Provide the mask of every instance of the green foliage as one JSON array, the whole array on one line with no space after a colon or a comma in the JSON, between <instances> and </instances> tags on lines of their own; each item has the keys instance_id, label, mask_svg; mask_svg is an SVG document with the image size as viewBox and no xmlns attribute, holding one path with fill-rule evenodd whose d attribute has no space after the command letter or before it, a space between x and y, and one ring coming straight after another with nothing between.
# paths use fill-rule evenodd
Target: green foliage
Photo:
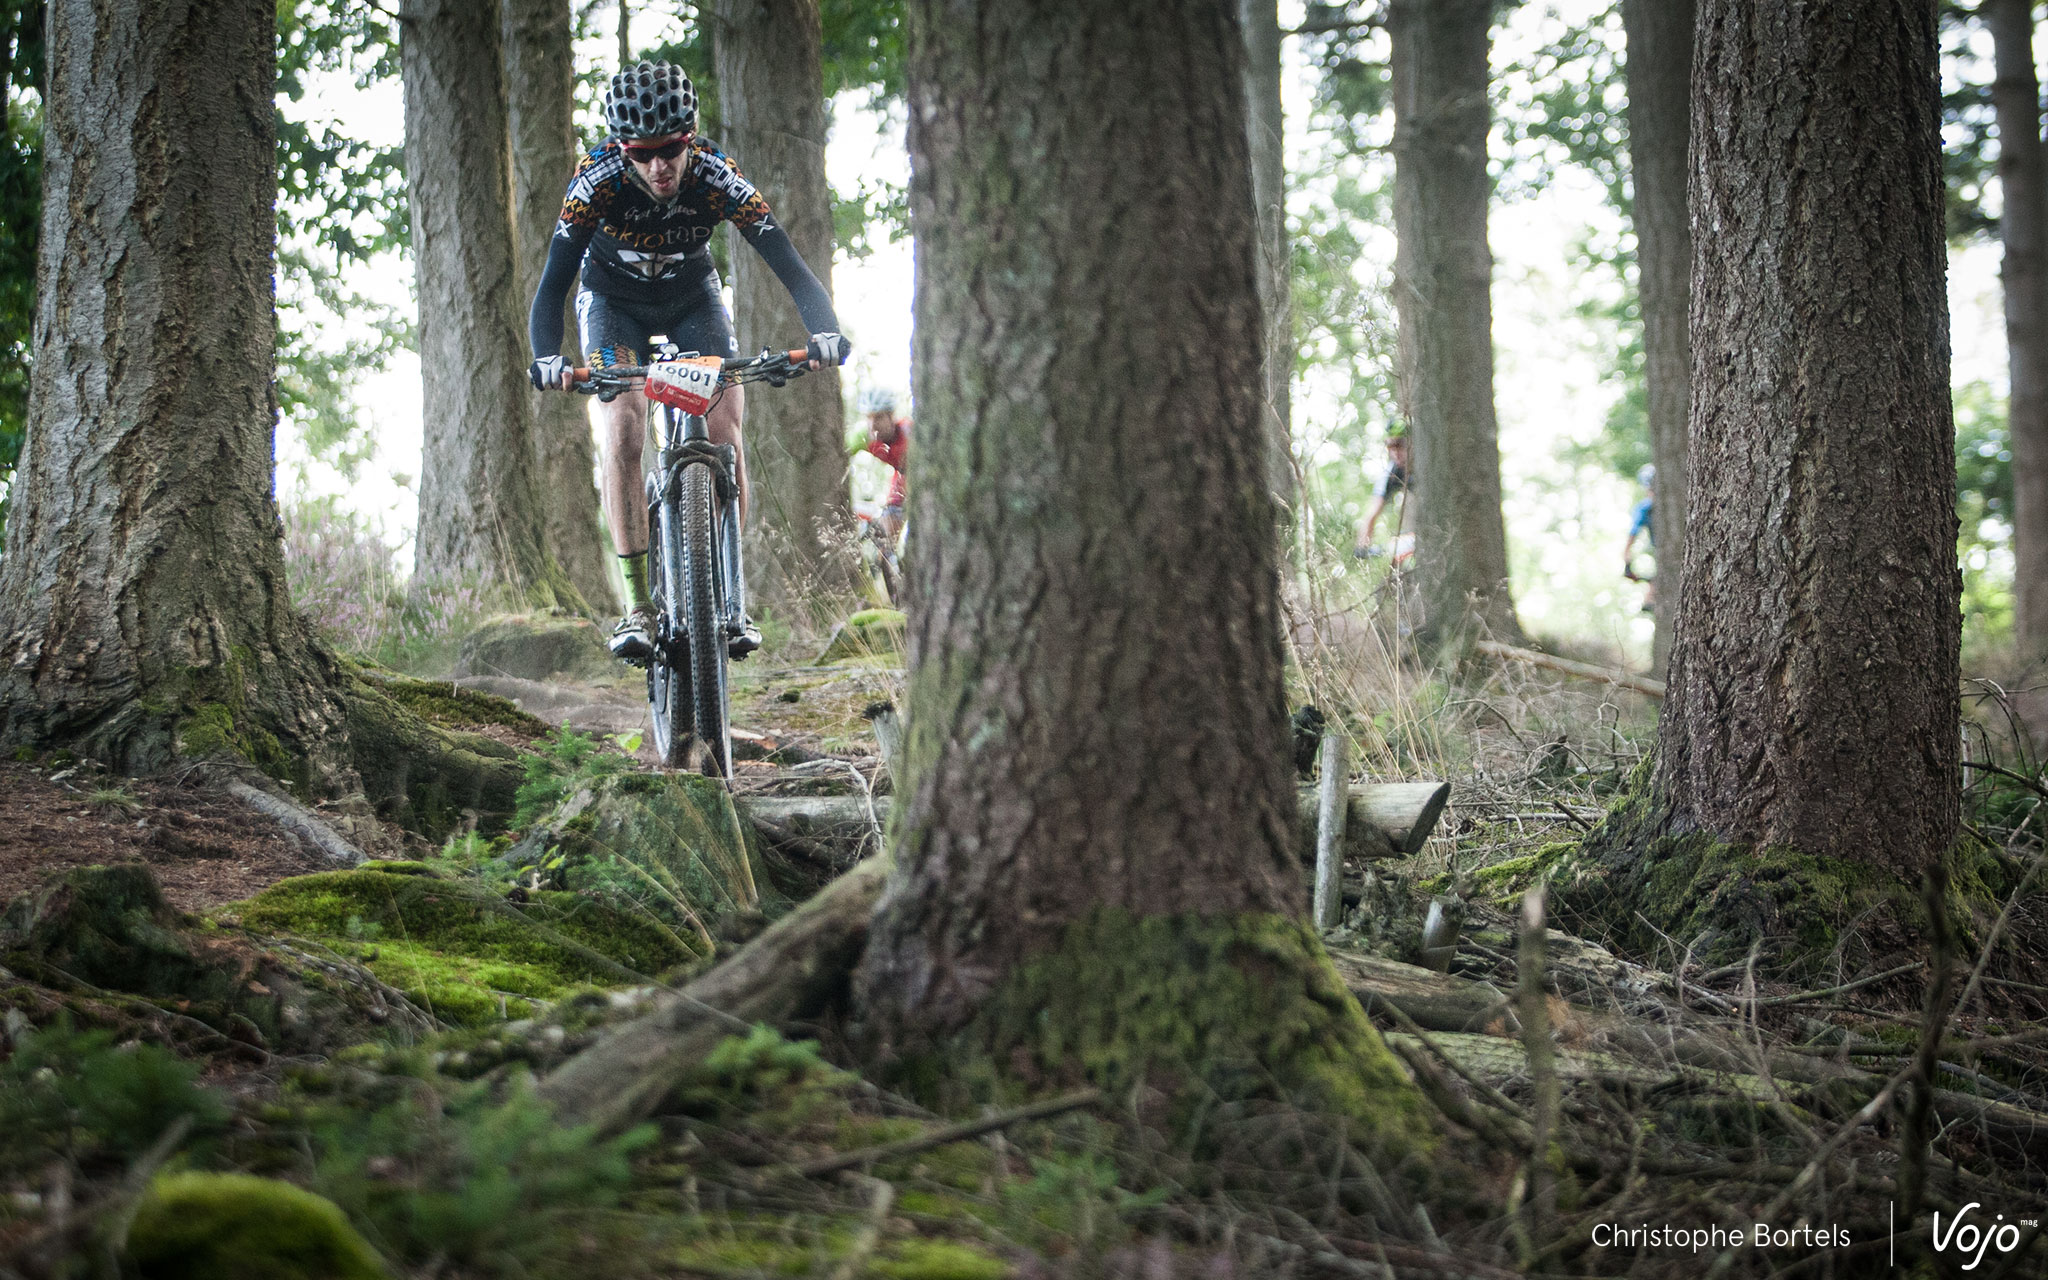
<instances>
[{"instance_id":1,"label":"green foliage","mask_svg":"<svg viewBox=\"0 0 2048 1280\"><path fill-rule=\"evenodd\" d=\"M904 97L904 8L902 0L820 0L825 100L829 101L843 91L867 89L870 94L867 107L883 115Z\"/></svg>"},{"instance_id":2,"label":"green foliage","mask_svg":"<svg viewBox=\"0 0 2048 1280\"><path fill-rule=\"evenodd\" d=\"M34 313L36 258L41 206L42 128L41 98L44 79L43 4L35 0L0 0L0 45L4 45L8 60L0 71L0 93L6 99L6 127L0 139L0 530L4 530L12 479L25 436L29 367L29 342Z\"/></svg>"},{"instance_id":3,"label":"green foliage","mask_svg":"<svg viewBox=\"0 0 2048 1280\"><path fill-rule=\"evenodd\" d=\"M535 750L524 758L525 780L517 792L517 805L511 826L522 829L545 817L568 796L598 780L629 771L633 766L631 756L593 735L582 733L563 725L535 745Z\"/></svg>"},{"instance_id":4,"label":"green foliage","mask_svg":"<svg viewBox=\"0 0 2048 1280\"><path fill-rule=\"evenodd\" d=\"M388 1270L334 1203L287 1183L247 1175L191 1172L158 1176L140 1203L127 1240L126 1260L137 1280L217 1280L221 1277L263 1277L267 1280L388 1280Z\"/></svg>"},{"instance_id":5,"label":"green foliage","mask_svg":"<svg viewBox=\"0 0 2048 1280\"><path fill-rule=\"evenodd\" d=\"M1953 401L1956 425L1957 511L1959 522L1959 551L1964 583L1962 604L1966 628L1974 639L2000 640L2011 635L2013 624L2012 565L2011 555L2013 496L2012 459L2004 400L1980 381L1954 388Z\"/></svg>"},{"instance_id":6,"label":"green foliage","mask_svg":"<svg viewBox=\"0 0 2048 1280\"><path fill-rule=\"evenodd\" d=\"M208 1136L224 1125L228 1112L217 1095L197 1085L198 1070L157 1046L132 1042L117 1046L112 1032L76 1030L66 1017L51 1026L19 1035L11 1057L0 1065L0 1177L31 1173L57 1157L84 1168L125 1164L146 1152L177 1124L188 1124L192 1136Z\"/></svg>"},{"instance_id":7,"label":"green foliage","mask_svg":"<svg viewBox=\"0 0 2048 1280\"><path fill-rule=\"evenodd\" d=\"M437 1259L523 1274L521 1268L546 1260L583 1216L614 1206L631 1183L633 1155L653 1141L657 1131L646 1125L615 1139L601 1140L594 1127L563 1127L522 1082L500 1102L484 1084L461 1089L445 1101L426 1089L417 1089L382 1107L336 1106L312 1123L313 1186L343 1208L385 1252L415 1264Z\"/></svg>"},{"instance_id":8,"label":"green foliage","mask_svg":"<svg viewBox=\"0 0 2048 1280\"><path fill-rule=\"evenodd\" d=\"M1609 204L1625 217L1632 216L1622 27L1618 3L1565 31L1526 61L1506 67L1495 79L1496 108L1509 150L1498 185L1501 195L1509 200L1531 196L1555 180L1558 170L1567 164L1585 170L1601 185ZM1618 246L1608 249L1613 261L1625 261L1632 252Z\"/></svg>"},{"instance_id":9,"label":"green foliage","mask_svg":"<svg viewBox=\"0 0 2048 1280\"><path fill-rule=\"evenodd\" d=\"M1939 7L1939 37L1941 46L1943 162L1947 229L1952 241L1991 239L1999 234L1998 216L1984 204L1987 192L1996 177L1995 116L1991 95L1993 72L1989 40L1981 24L1974 20L1974 7L1943 0Z\"/></svg>"}]
</instances>

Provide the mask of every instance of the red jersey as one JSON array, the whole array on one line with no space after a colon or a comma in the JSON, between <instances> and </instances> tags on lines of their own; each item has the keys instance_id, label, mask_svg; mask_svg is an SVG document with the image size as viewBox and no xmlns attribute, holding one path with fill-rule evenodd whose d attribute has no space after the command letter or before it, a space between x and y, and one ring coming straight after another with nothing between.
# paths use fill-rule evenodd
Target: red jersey
<instances>
[{"instance_id":1,"label":"red jersey","mask_svg":"<svg viewBox=\"0 0 2048 1280\"><path fill-rule=\"evenodd\" d=\"M905 504L907 493L905 476L910 442L910 422L898 418L895 422L897 430L895 439L886 445L869 434L863 446L864 450L889 465L892 470L885 506L900 507Z\"/></svg>"}]
</instances>

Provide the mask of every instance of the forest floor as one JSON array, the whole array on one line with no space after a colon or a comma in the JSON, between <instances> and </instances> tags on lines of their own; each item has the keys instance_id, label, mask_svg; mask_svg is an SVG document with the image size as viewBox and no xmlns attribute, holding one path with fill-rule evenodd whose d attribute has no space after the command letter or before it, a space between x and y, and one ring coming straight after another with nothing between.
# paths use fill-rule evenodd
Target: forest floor
<instances>
[{"instance_id":1,"label":"forest floor","mask_svg":"<svg viewBox=\"0 0 2048 1280\"><path fill-rule=\"evenodd\" d=\"M528 753L520 813L429 841L393 838L416 856L342 871L199 774L116 780L62 756L0 763L0 1012L0 1277L113 1274L95 1260L120 1252L127 1275L171 1275L180 1249L152 1205L197 1221L231 1212L248 1187L176 1180L238 1170L312 1189L338 1206L388 1269L407 1278L570 1275L896 1278L1623 1275L1829 1275L1962 1273L1967 1256L1890 1223L1910 1163L1924 1205L1974 1225L1987 1252L1970 1276L2040 1274L2038 1213L2048 1195L2048 1055L2032 1033L2048 1000L2039 894L2019 883L2004 914L2007 950L1974 1007L1949 1020L1927 1154L1902 1164L1906 1069L1925 1030L1916 976L1859 967L1833 992L1668 955L1625 958L1552 929L1537 1007L1518 1001L1518 901L1601 812L1639 756L1650 707L1636 696L1508 668L1458 676L1301 645L1300 694L1338 712L1368 777L1451 779L1454 803L1421 855L1346 869L1347 921L1327 937L1337 966L1425 1094L1463 1180L1432 1193L1358 1158L1342 1132L1267 1114L1214 1113L1202 1157L1148 1140L1123 1103L1096 1100L1049 1117L983 1113L988 1131L947 1141L946 1121L856 1075L832 1020L733 1035L625 1137L553 1129L526 1082L659 1004L878 845L878 831L747 826L702 785L648 767L640 677L589 661L569 673L522 665L503 648L456 680L513 699L556 730L493 730ZM900 693L899 658L872 648L832 660L794 643L734 670L740 799L887 796L888 780L865 713ZM1789 1235L1762 1248L1617 1238L1615 1229L1750 1230L1761 1221ZM1430 970L1413 965L1432 903L1462 921L1454 951ZM2018 791L1977 806L1979 824L2024 826ZM164 897L88 870L139 863ZM1540 1019L1552 1064L1531 1060L1517 1015ZM1550 1134L1547 1161L1525 1161L1536 1128ZM1927 964L1925 950L1885 957L1889 968ZM216 1275L250 1264L215 1252Z\"/></svg>"}]
</instances>

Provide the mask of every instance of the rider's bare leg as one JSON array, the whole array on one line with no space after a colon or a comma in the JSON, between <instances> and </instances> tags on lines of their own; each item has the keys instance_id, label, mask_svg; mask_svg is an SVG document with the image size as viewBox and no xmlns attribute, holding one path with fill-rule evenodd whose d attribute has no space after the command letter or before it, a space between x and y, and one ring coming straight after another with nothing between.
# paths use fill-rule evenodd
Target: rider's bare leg
<instances>
[{"instance_id":1,"label":"rider's bare leg","mask_svg":"<svg viewBox=\"0 0 2048 1280\"><path fill-rule=\"evenodd\" d=\"M622 557L646 551L649 537L641 464L647 405L643 394L635 389L597 406L601 457L600 498L615 550Z\"/></svg>"}]
</instances>

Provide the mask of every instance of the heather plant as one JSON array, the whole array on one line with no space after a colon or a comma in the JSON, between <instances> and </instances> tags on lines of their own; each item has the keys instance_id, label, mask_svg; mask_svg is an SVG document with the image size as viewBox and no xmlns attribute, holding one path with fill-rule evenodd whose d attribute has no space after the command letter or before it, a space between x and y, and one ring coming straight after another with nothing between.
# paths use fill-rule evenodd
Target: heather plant
<instances>
[{"instance_id":1,"label":"heather plant","mask_svg":"<svg viewBox=\"0 0 2048 1280\"><path fill-rule=\"evenodd\" d=\"M342 507L334 497L294 503L284 509L286 565L294 602L324 638L337 649L406 670L436 665L457 638L490 611L485 593L473 582L416 583L400 568L400 546L388 542L357 514Z\"/></svg>"}]
</instances>

